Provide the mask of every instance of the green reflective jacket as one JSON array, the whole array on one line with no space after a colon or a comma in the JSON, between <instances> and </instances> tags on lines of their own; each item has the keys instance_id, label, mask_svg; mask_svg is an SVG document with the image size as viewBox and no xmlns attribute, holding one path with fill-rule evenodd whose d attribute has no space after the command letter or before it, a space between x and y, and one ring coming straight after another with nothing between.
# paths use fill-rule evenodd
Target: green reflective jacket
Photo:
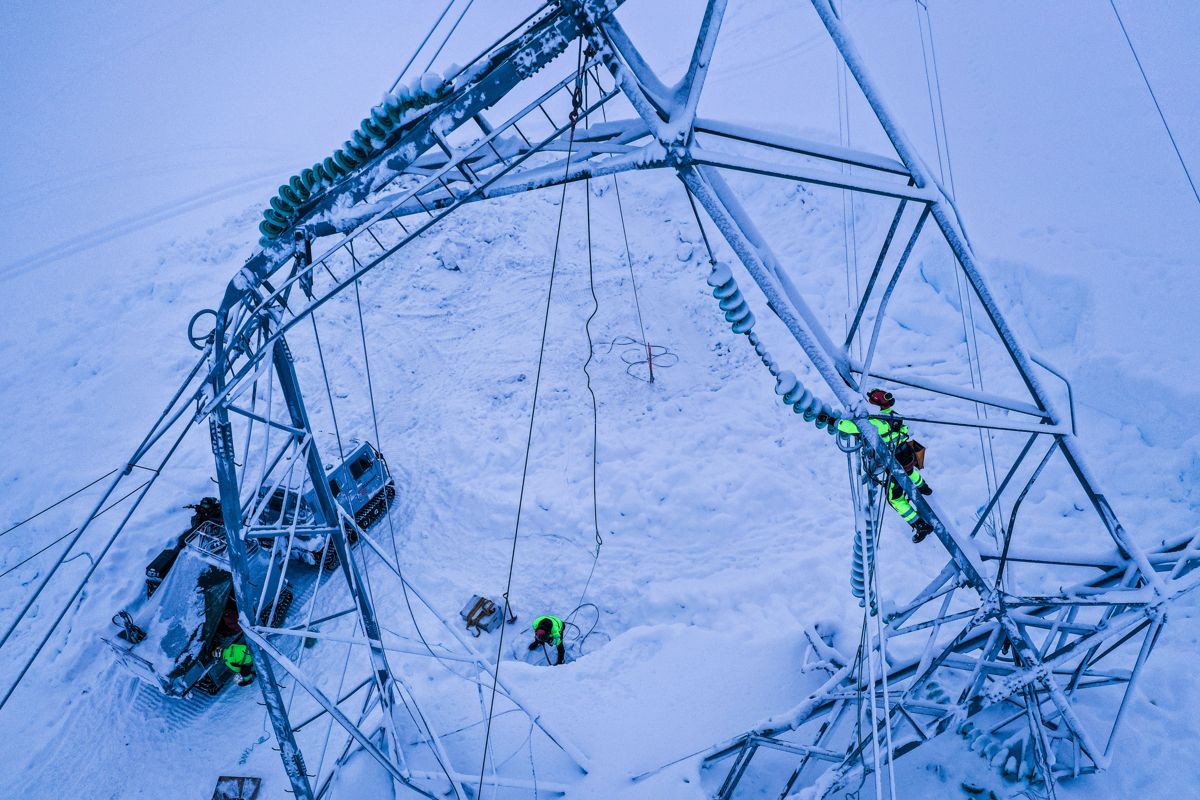
<instances>
[{"instance_id":1,"label":"green reflective jacket","mask_svg":"<svg viewBox=\"0 0 1200 800\"><path fill-rule=\"evenodd\" d=\"M881 419L871 418L870 423L875 427L878 434L883 441L890 446L898 446L909 438L909 427L901 421L890 421ZM858 435L860 431L854 420L842 419L837 422L837 430L842 433L853 435ZM877 416L894 414L893 409L882 409Z\"/></svg>"},{"instance_id":2,"label":"green reflective jacket","mask_svg":"<svg viewBox=\"0 0 1200 800\"><path fill-rule=\"evenodd\" d=\"M247 645L242 643L232 643L224 649L222 654L225 665L232 671L239 672L241 667L245 666L249 666L253 664L253 657Z\"/></svg>"},{"instance_id":3,"label":"green reflective jacket","mask_svg":"<svg viewBox=\"0 0 1200 800\"><path fill-rule=\"evenodd\" d=\"M535 635L539 624L542 620L549 620L551 627L550 635L547 641L552 646L558 646L562 641L562 636L564 627L564 623L562 619L548 615L538 617L534 620L532 625Z\"/></svg>"}]
</instances>

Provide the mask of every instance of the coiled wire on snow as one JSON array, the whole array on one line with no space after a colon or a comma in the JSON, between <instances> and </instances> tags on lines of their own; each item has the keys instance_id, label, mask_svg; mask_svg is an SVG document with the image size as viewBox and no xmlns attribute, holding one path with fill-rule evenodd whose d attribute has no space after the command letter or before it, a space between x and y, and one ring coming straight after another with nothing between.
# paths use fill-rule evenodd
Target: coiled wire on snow
<instances>
[{"instance_id":1,"label":"coiled wire on snow","mask_svg":"<svg viewBox=\"0 0 1200 800\"><path fill-rule=\"evenodd\" d=\"M411 120L409 112L426 107L443 98L450 92L451 84L436 73L428 73L410 82L399 86L370 111L347 141L331 155L303 170L279 187L277 194L271 198L259 225L261 246L266 247L288 229L300 214L301 207L315 196L328 189L386 148L392 135Z\"/></svg>"}]
</instances>

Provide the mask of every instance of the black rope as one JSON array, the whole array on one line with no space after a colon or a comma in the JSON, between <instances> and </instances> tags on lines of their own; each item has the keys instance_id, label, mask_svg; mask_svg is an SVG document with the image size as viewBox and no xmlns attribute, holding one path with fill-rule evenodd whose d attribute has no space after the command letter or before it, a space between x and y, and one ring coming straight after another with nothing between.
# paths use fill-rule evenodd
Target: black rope
<instances>
[{"instance_id":1,"label":"black rope","mask_svg":"<svg viewBox=\"0 0 1200 800\"><path fill-rule=\"evenodd\" d=\"M4 577L53 547L78 530L78 526L70 530L16 564L10 567L0 574L0 578ZM95 514L97 518L118 505L133 494L146 486L150 482L149 480L139 485Z\"/></svg>"},{"instance_id":2,"label":"black rope","mask_svg":"<svg viewBox=\"0 0 1200 800\"><path fill-rule=\"evenodd\" d=\"M1200 204L1200 193L1197 189L1196 185L1179 149L1174 136L1167 122L1163 111L1149 81L1143 66L1117 8L1114 0L1110 0L1110 4L1116 17L1124 37L1130 50L1164 127L1194 195Z\"/></svg>"},{"instance_id":3,"label":"black rope","mask_svg":"<svg viewBox=\"0 0 1200 800\"><path fill-rule=\"evenodd\" d=\"M18 528L76 496L94 485L116 473L121 467L116 467L95 479L28 517L14 524L0 533L0 537ZM137 464L131 464L130 467L145 469L150 469Z\"/></svg>"},{"instance_id":4,"label":"black rope","mask_svg":"<svg viewBox=\"0 0 1200 800\"><path fill-rule=\"evenodd\" d=\"M595 291L590 197L590 178L585 180L585 210L589 289L593 303L593 308L586 320L584 328L588 344L588 355L583 367L592 408L593 437L591 467L593 519L595 550L593 556L593 561L578 603L582 604L595 571L603 541L598 524L598 410L597 400L592 384L592 378L589 368L594 356L594 345L590 329L590 325L598 313L599 307L598 298ZM587 104L587 77L585 73L583 83L583 105ZM589 126L585 120L585 129Z\"/></svg>"},{"instance_id":5,"label":"black rope","mask_svg":"<svg viewBox=\"0 0 1200 800\"><path fill-rule=\"evenodd\" d=\"M515 559L534 428L536 414L538 393L542 371L554 283L560 246L568 176L575 137L577 113L577 107L573 110L564 175L546 304L543 322L524 460L505 591L503 595L506 619L511 616L509 596L515 564ZM479 789L476 796L482 797L488 750L492 722L506 626L502 624L496 655L489 709L479 780ZM581 103L580 85L583 78L583 40L581 36L578 49L576 91L573 95L573 107Z\"/></svg>"},{"instance_id":6,"label":"black rope","mask_svg":"<svg viewBox=\"0 0 1200 800\"><path fill-rule=\"evenodd\" d=\"M707 252L710 264L715 265L716 261L714 252L702 222L693 196L686 183L683 184L688 201L695 218L700 233Z\"/></svg>"}]
</instances>

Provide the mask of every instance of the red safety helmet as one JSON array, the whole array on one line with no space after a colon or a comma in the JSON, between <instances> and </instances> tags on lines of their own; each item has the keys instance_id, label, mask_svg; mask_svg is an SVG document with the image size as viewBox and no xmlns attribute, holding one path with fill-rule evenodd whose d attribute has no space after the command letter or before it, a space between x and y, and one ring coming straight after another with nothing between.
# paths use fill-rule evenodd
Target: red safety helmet
<instances>
[{"instance_id":1,"label":"red safety helmet","mask_svg":"<svg viewBox=\"0 0 1200 800\"><path fill-rule=\"evenodd\" d=\"M886 410L890 408L894 405L894 396L890 392L877 388L870 391L867 395L867 400L872 404Z\"/></svg>"}]
</instances>

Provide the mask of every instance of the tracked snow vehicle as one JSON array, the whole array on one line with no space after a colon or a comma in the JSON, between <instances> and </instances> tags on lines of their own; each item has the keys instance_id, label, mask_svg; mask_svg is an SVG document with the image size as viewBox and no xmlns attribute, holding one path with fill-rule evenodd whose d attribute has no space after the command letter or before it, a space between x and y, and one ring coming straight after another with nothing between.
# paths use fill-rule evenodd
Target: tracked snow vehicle
<instances>
[{"instance_id":1,"label":"tracked snow vehicle","mask_svg":"<svg viewBox=\"0 0 1200 800\"><path fill-rule=\"evenodd\" d=\"M114 650L120 663L138 677L155 685L168 696L183 696L195 691L215 695L233 674L213 651L244 640L233 591L220 503L209 496L189 507L194 511L188 528L146 566L146 595L112 617L118 632L102 639ZM301 494L282 487L262 487L244 522L243 533L251 567L253 596L266 598L257 618L260 624L276 627L284 622L296 592L285 569L286 558L271 558L272 547L314 567L324 555L324 570L338 566L337 551L329 545L327 534L303 532L315 522L316 497L311 490ZM373 445L364 442L327 475L331 491L347 517L342 522L352 544L358 537L351 519L364 530L380 518L395 495L394 483L384 457ZM302 585L313 580L314 572L290 573Z\"/></svg>"},{"instance_id":2,"label":"tracked snow vehicle","mask_svg":"<svg viewBox=\"0 0 1200 800\"><path fill-rule=\"evenodd\" d=\"M114 636L103 638L125 668L170 696L184 696L195 690L215 695L232 675L214 650L243 639L232 583L225 530L211 519L205 519L180 537L179 546L166 549L147 568L147 596L112 617L119 629ZM259 623L277 626L285 620L293 599L292 586L284 579L282 564L253 540L247 540L247 551L253 567L254 593L269 600L259 615Z\"/></svg>"},{"instance_id":3,"label":"tracked snow vehicle","mask_svg":"<svg viewBox=\"0 0 1200 800\"><path fill-rule=\"evenodd\" d=\"M302 534L304 527L314 524L317 499L312 489L297 497L296 492L280 487L263 486L247 521L246 537L272 538L283 546L290 538L290 556L315 567L324 552L325 569L337 567L337 552L326 546L328 537L324 534ZM360 529L367 529L384 514L395 496L395 486L386 461L380 451L368 442L362 442L338 466L327 473L328 484L332 494L346 516L343 520L343 527L351 544L357 541L357 531L349 521L351 517Z\"/></svg>"}]
</instances>

